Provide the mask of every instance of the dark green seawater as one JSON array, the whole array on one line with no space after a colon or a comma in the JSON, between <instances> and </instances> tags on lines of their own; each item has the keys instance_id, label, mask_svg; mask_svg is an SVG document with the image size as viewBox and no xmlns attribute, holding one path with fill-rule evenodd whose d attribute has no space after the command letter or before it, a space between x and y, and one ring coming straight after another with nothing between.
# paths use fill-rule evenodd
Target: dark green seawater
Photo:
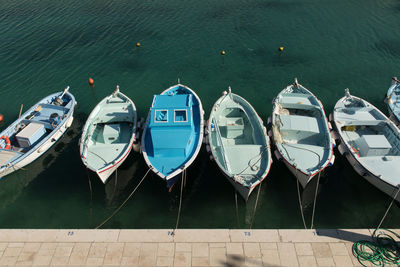
<instances>
[{"instance_id":1,"label":"dark green seawater","mask_svg":"<svg viewBox=\"0 0 400 267\"><path fill-rule=\"evenodd\" d=\"M141 155L134 152L105 187L94 175L87 172L80 160L78 146L81 129L91 109L104 97L112 92L117 84L136 104L140 117L145 117L153 96L179 80L195 90L200 97L208 120L209 110L215 101L228 86L248 100L264 120L270 115L272 98L295 78L322 100L328 115L347 86L356 95L364 98L386 112L383 97L393 76L400 75L400 0L253 0L222 0L218 1L170 0L133 1L121 0L69 0L65 1L43 0L1 0L0 6L0 112L6 118L0 126L1 130L17 118L21 103L25 110L46 95L63 89L69 84L78 102L72 127L64 137L40 159L0 181L0 228L94 228L116 209L135 187L147 169ZM376 228L391 199L355 173L346 160L337 153L335 165L328 170L320 188L314 226L320 228ZM188 172L188 182L185 189L179 228L237 228L234 189L212 162L203 148ZM155 175L149 175L126 205L104 228L174 228L179 202L179 185L169 194L164 183ZM303 228L297 197L296 181L283 164L275 162L261 189L253 228ZM238 197L240 228L249 228L257 193L256 189L247 204ZM400 208L394 204L383 226L399 228ZM95 79L95 88L88 87L88 77ZM311 210L309 206L305 213L310 223ZM277 49L281 46L286 47L281 54ZM224 57L219 54L223 50L227 51ZM89 178L92 186L92 195L89 187Z\"/></svg>"}]
</instances>

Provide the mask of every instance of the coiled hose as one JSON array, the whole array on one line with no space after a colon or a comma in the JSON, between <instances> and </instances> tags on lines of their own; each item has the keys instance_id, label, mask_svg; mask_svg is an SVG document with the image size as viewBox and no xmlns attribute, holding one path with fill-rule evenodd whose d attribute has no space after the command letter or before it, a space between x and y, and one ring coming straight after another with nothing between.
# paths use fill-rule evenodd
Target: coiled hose
<instances>
[{"instance_id":1,"label":"coiled hose","mask_svg":"<svg viewBox=\"0 0 400 267\"><path fill-rule=\"evenodd\" d=\"M391 235L395 236L396 238L400 238L400 236L394 232L390 230L382 228L377 228L374 232L372 236L373 241L368 241L364 240L355 242L352 247L352 252L362 266L367 266L366 264L369 262L376 266L386 266L386 264L395 265L400 265L400 247L398 243L394 239Z\"/></svg>"}]
</instances>

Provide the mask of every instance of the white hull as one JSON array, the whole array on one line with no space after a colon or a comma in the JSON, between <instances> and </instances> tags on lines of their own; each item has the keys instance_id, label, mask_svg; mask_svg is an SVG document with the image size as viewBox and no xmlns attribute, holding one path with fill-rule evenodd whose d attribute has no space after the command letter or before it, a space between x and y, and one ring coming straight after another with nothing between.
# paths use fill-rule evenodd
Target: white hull
<instances>
[{"instance_id":1,"label":"white hull","mask_svg":"<svg viewBox=\"0 0 400 267\"><path fill-rule=\"evenodd\" d=\"M15 171L24 167L32 162L38 158L42 155L55 143L61 138L64 133L69 127L71 124L73 120L73 111L72 111L69 118L66 121L56 132L54 135L53 135L44 143L37 150L32 152L32 153L16 164L7 168L7 167L0 170L0 178L9 174ZM45 148L47 149L42 149Z\"/></svg>"},{"instance_id":2,"label":"white hull","mask_svg":"<svg viewBox=\"0 0 400 267\"><path fill-rule=\"evenodd\" d=\"M232 180L232 178L228 177L227 176L228 181L232 184L236 191L247 201L251 193L254 189L256 187L249 188L242 185Z\"/></svg>"},{"instance_id":3,"label":"white hull","mask_svg":"<svg viewBox=\"0 0 400 267\"><path fill-rule=\"evenodd\" d=\"M290 171L304 188L311 182L312 178L319 175L326 167L331 166L334 162L333 148L335 144L331 134L331 126L328 122L322 103L314 94L303 86L297 83L297 79L295 79L295 83L284 88L273 101L273 112L271 121L272 125L272 129L269 135L273 139L276 149L274 153L280 161L282 160ZM281 129L282 125L281 116L289 116L293 119L298 120L301 115L297 117L297 107L292 105L291 100L286 103L282 100L292 94L294 90L299 90L298 94L305 96L311 97L315 103L311 102L307 104L303 110L312 110L306 106L311 105L319 109L319 115L309 114L307 116L319 120L317 128L319 136L323 134L329 140L328 143L324 142L318 143L314 135L311 141L306 145L311 145L322 148L320 154L314 153L318 155L318 164L314 166L303 159L309 159L309 155L305 154L301 155L296 158L292 159L289 150L282 145L286 144L289 146L294 147L301 144L299 141L302 137L301 133L309 131L307 128L303 129L300 127L296 133L290 133L290 137L287 136L288 133L281 134ZM303 98L298 96L293 96L299 98L297 104L303 104ZM294 113L290 114L286 108L281 108L285 106L289 109L295 109ZM303 151L307 151L312 152L310 148L306 149L297 146L297 149L304 149ZM290 125L286 130L293 130ZM304 124L308 124L307 119ZM286 134L285 138L281 137ZM306 138L310 139L310 135Z\"/></svg>"},{"instance_id":4,"label":"white hull","mask_svg":"<svg viewBox=\"0 0 400 267\"><path fill-rule=\"evenodd\" d=\"M389 119L394 122L397 127L398 127L400 126L400 122L397 120L396 116L395 116L390 108L388 108L389 116L390 114Z\"/></svg>"},{"instance_id":5,"label":"white hull","mask_svg":"<svg viewBox=\"0 0 400 267\"><path fill-rule=\"evenodd\" d=\"M91 112L83 128L81 137L79 143L81 159L85 167L97 174L101 181L105 184L114 171L122 164L127 157L131 151L133 145L136 140L137 122L137 114L136 107L133 101L128 97L124 94L119 91L119 87L118 85L115 92L101 100ZM123 122L132 123L133 127L129 133L130 139L123 142L128 146L123 148L124 154L120 155L110 154L115 157L111 157L106 161L105 161L107 165L102 164L101 166L88 161L87 156L89 149L87 145L85 140L88 140L88 136L92 136L88 134L88 130L91 127L96 127L96 123L94 121L99 119L99 117L104 116L101 112L104 107L108 104L109 99L113 98L123 99L126 105L125 114L126 117L122 120ZM132 108L132 115L128 111L128 107ZM115 107L112 108L113 112L115 112Z\"/></svg>"},{"instance_id":6,"label":"white hull","mask_svg":"<svg viewBox=\"0 0 400 267\"><path fill-rule=\"evenodd\" d=\"M290 171L296 178L300 183L303 188L305 188L309 182L313 177L317 176L319 172L315 173L310 176L303 173L297 169L291 164L288 162L280 155L278 150L274 150L276 151L275 155L277 152L284 163ZM321 169L320 171L322 171Z\"/></svg>"},{"instance_id":7,"label":"white hull","mask_svg":"<svg viewBox=\"0 0 400 267\"><path fill-rule=\"evenodd\" d=\"M349 151L347 147L345 145L341 146L341 150L342 149L344 153L343 154L347 159L355 171L373 185L380 190L388 195L392 198L393 198L396 193L398 189L398 188L390 184L385 182L380 178L374 175L363 167L354 157ZM400 202L400 195L399 193L396 199L396 200ZM341 138L341 144L344 144L343 140Z\"/></svg>"},{"instance_id":8,"label":"white hull","mask_svg":"<svg viewBox=\"0 0 400 267\"><path fill-rule=\"evenodd\" d=\"M131 150L132 146L131 146L127 152L127 153L122 156L119 160L118 163L110 167L108 167L108 166L100 170L95 171L96 173L104 184L106 183L108 179L117 168L124 162L126 158L129 154Z\"/></svg>"},{"instance_id":9,"label":"white hull","mask_svg":"<svg viewBox=\"0 0 400 267\"><path fill-rule=\"evenodd\" d=\"M393 122L386 117L383 113L374 106L361 98L351 95L347 88L345 96L336 103L332 117L335 124L335 130L340 139L340 144L338 147L339 152L345 156L355 171L373 185L380 190L393 198L399 188L398 181L398 170L399 150L396 146L400 135L400 131ZM352 138L346 133L353 130L346 130L345 127L354 127L354 132L358 126L364 131L359 134L362 136L374 135L381 136L382 140L386 140L392 150L381 150L379 154L369 154L361 150L366 147L369 148L368 144L363 146L353 142L359 139ZM353 113L345 112L347 108L352 108L356 110ZM364 108L364 113L359 112L354 107L359 107ZM366 131L369 125L373 130ZM390 160L388 162L384 161L387 156ZM400 194L395 200L400 201ZM360 120L358 116L362 116ZM380 145L385 142L381 142Z\"/></svg>"}]
</instances>

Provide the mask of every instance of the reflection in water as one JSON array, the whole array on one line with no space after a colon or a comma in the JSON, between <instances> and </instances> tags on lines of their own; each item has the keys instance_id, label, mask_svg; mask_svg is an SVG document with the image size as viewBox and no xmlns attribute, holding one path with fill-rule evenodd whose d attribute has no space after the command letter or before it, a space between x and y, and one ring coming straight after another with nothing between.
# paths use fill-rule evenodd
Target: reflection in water
<instances>
[{"instance_id":1,"label":"reflection in water","mask_svg":"<svg viewBox=\"0 0 400 267\"><path fill-rule=\"evenodd\" d=\"M64 136L59 139L58 142L39 158L29 165L7 176L0 180L0 210L7 206L20 196L20 194L29 183L46 170L51 167L59 155L63 153L67 145L76 141L80 133L82 126L80 119L79 121L79 115L74 115L78 118L75 118L70 128L65 132Z\"/></svg>"}]
</instances>

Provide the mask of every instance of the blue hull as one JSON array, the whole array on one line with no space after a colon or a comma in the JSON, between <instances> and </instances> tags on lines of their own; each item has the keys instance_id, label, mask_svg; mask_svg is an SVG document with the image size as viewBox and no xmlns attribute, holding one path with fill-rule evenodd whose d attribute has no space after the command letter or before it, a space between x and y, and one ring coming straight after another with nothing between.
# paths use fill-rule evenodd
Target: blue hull
<instances>
[{"instance_id":1,"label":"blue hull","mask_svg":"<svg viewBox=\"0 0 400 267\"><path fill-rule=\"evenodd\" d=\"M192 163L199 152L203 136L203 111L200 99L191 89L185 86L178 84L167 89L159 95L155 95L147 119L142 139L142 151L147 164L154 172L167 182L167 187L171 188L178 179L180 173Z\"/></svg>"}]
</instances>

